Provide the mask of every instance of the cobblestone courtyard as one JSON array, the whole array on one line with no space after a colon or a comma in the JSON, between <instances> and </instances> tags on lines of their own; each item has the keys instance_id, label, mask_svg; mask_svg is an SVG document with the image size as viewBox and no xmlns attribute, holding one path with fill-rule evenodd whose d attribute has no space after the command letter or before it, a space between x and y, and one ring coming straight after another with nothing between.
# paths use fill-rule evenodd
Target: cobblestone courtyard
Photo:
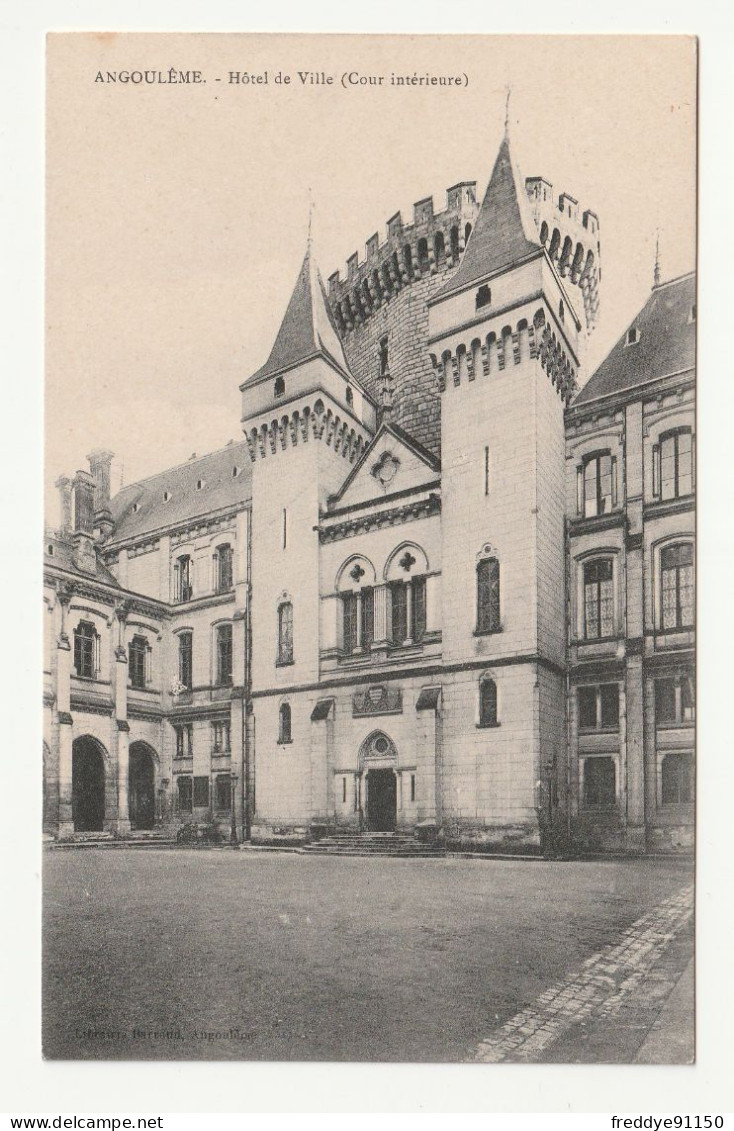
<instances>
[{"instance_id":1,"label":"cobblestone courtyard","mask_svg":"<svg viewBox=\"0 0 734 1131\"><path fill-rule=\"evenodd\" d=\"M52 1058L627 1062L633 1062L692 955L692 868L690 862L658 859L562 863L524 860L324 858L230 851L90 850L47 852L44 862L44 1054ZM683 1023L683 1049L690 1046L690 1032Z\"/></svg>"}]
</instances>

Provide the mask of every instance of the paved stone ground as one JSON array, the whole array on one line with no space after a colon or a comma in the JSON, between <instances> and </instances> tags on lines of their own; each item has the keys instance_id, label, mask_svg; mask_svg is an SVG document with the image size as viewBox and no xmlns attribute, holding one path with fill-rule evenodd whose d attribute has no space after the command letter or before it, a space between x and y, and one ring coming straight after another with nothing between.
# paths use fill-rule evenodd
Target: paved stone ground
<instances>
[{"instance_id":1,"label":"paved stone ground","mask_svg":"<svg viewBox=\"0 0 734 1131\"><path fill-rule=\"evenodd\" d=\"M633 1061L660 1017L662 1007L691 956L691 864L657 859L572 863L513 860L329 858L194 850L89 851L47 853L44 862L44 1055L58 1059L202 1059L407 1061L535 1060L572 1062ZM517 1045L508 1041L525 1026ZM678 1023L687 1024L685 1002Z\"/></svg>"}]
</instances>

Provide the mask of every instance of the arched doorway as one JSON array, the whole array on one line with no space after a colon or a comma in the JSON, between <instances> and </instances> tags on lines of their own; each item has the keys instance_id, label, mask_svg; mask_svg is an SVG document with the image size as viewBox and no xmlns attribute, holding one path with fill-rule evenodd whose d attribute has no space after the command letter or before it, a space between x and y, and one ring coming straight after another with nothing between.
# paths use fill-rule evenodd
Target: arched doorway
<instances>
[{"instance_id":1,"label":"arched doorway","mask_svg":"<svg viewBox=\"0 0 734 1131\"><path fill-rule=\"evenodd\" d=\"M395 830L397 822L397 752L391 739L381 731L375 731L367 738L360 749L360 767L364 774L364 817L367 829L374 832L391 832Z\"/></svg>"},{"instance_id":2,"label":"arched doorway","mask_svg":"<svg viewBox=\"0 0 734 1131\"><path fill-rule=\"evenodd\" d=\"M138 830L152 829L155 822L155 770L154 755L151 749L143 742L135 742L130 746L129 763L129 812L131 827Z\"/></svg>"},{"instance_id":3,"label":"arched doorway","mask_svg":"<svg viewBox=\"0 0 734 1131\"><path fill-rule=\"evenodd\" d=\"M103 830L105 813L105 761L101 746L97 741L89 736L84 736L74 741L72 749L72 813L74 830L78 832Z\"/></svg>"}]
</instances>

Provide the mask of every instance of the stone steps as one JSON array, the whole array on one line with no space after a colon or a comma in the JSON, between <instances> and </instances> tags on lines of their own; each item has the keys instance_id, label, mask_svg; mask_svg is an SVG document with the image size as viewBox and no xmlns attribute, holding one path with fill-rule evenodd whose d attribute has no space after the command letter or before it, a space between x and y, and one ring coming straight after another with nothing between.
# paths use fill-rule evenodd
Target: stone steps
<instances>
[{"instance_id":1,"label":"stone steps","mask_svg":"<svg viewBox=\"0 0 734 1131\"><path fill-rule=\"evenodd\" d=\"M335 856L367 856L425 858L432 858L445 855L443 850L433 845L418 841L410 833L361 833L345 831L328 836L304 846L301 850L304 854Z\"/></svg>"},{"instance_id":2,"label":"stone steps","mask_svg":"<svg viewBox=\"0 0 734 1131\"><path fill-rule=\"evenodd\" d=\"M53 842L48 846L55 850L94 848L112 849L133 848L137 849L171 847L176 846L176 838L166 831L158 830L142 830L130 834L125 837L116 838L110 833L101 832L89 833L75 833L71 838Z\"/></svg>"}]
</instances>

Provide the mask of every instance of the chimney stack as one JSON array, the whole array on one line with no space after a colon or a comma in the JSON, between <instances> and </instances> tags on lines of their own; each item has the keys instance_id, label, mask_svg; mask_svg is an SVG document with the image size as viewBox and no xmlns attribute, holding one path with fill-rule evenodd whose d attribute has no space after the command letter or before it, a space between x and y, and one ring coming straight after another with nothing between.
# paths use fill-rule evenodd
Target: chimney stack
<instances>
[{"instance_id":1,"label":"chimney stack","mask_svg":"<svg viewBox=\"0 0 734 1131\"><path fill-rule=\"evenodd\" d=\"M83 572L92 573L96 572L96 553L94 543L94 494L95 484L91 473L79 470L76 475L73 482L74 518L73 552L72 557L75 566Z\"/></svg>"},{"instance_id":2,"label":"chimney stack","mask_svg":"<svg viewBox=\"0 0 734 1131\"><path fill-rule=\"evenodd\" d=\"M60 510L60 527L61 531L67 533L71 532L72 522L72 480L65 476L61 476L55 481L55 485L59 492Z\"/></svg>"},{"instance_id":3,"label":"chimney stack","mask_svg":"<svg viewBox=\"0 0 734 1131\"><path fill-rule=\"evenodd\" d=\"M115 529L110 508L111 480L111 464L115 453L101 449L90 453L87 457L94 486L93 509L93 529L103 543Z\"/></svg>"}]
</instances>

